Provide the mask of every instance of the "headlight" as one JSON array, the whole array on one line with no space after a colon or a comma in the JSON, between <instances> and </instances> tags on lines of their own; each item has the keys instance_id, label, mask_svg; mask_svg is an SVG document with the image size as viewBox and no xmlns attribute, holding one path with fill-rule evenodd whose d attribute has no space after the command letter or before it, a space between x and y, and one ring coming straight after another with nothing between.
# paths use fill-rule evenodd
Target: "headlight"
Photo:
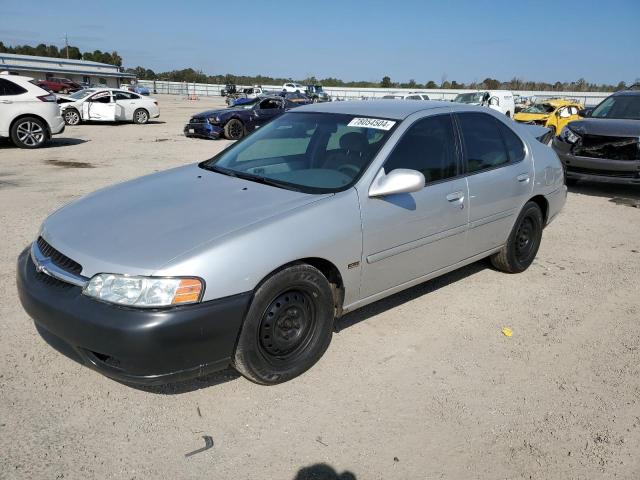
<instances>
[{"instance_id":1,"label":"headlight","mask_svg":"<svg viewBox=\"0 0 640 480\"><path fill-rule=\"evenodd\" d=\"M209 117L208 119L208 122L211 124L216 124L220 122L220 118L217 116L213 117Z\"/></svg>"},{"instance_id":2,"label":"headlight","mask_svg":"<svg viewBox=\"0 0 640 480\"><path fill-rule=\"evenodd\" d=\"M158 307L195 303L200 300L203 289L202 281L195 278L171 278L130 276L101 273L93 276L82 292L88 296L107 302L122 305L145 308Z\"/></svg>"},{"instance_id":3,"label":"headlight","mask_svg":"<svg viewBox=\"0 0 640 480\"><path fill-rule=\"evenodd\" d=\"M573 144L580 140L580 136L575 133L567 126L565 126L562 130L560 136L563 141Z\"/></svg>"}]
</instances>

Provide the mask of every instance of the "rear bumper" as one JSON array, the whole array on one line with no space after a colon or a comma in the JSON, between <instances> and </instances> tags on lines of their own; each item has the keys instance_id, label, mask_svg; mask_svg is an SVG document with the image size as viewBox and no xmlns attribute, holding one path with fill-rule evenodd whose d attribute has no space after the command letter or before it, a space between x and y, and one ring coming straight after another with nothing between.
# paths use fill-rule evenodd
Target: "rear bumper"
<instances>
[{"instance_id":1,"label":"rear bumper","mask_svg":"<svg viewBox=\"0 0 640 480\"><path fill-rule=\"evenodd\" d=\"M167 309L148 310L119 307L94 300L82 294L80 288L54 279L45 274L37 272L27 249L18 258L17 285L21 303L46 341L55 348L87 366L107 376L123 382L148 385L161 384L198 377L213 371L224 369L229 365L247 306L251 296L250 292L204 303Z\"/></svg>"},{"instance_id":2,"label":"rear bumper","mask_svg":"<svg viewBox=\"0 0 640 480\"><path fill-rule=\"evenodd\" d=\"M66 124L62 116L58 116L53 119L52 125L51 123L50 127L51 131L51 135L54 135L62 133L65 129Z\"/></svg>"},{"instance_id":3,"label":"rear bumper","mask_svg":"<svg viewBox=\"0 0 640 480\"><path fill-rule=\"evenodd\" d=\"M570 150L571 145L555 137L551 146L558 155L564 167L567 179L571 179L603 182L608 183L640 185L640 160L617 160L577 156L573 155Z\"/></svg>"},{"instance_id":4,"label":"rear bumper","mask_svg":"<svg viewBox=\"0 0 640 480\"><path fill-rule=\"evenodd\" d=\"M188 137L200 138L217 139L224 137L224 129L221 127L209 124L210 123L188 123L184 128L184 135Z\"/></svg>"}]
</instances>

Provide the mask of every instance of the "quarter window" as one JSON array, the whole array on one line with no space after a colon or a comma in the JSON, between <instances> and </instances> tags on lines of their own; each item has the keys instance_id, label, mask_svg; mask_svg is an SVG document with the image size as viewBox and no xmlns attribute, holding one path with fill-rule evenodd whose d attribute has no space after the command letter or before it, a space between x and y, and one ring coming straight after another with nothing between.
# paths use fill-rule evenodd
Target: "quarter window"
<instances>
[{"instance_id":1,"label":"quarter window","mask_svg":"<svg viewBox=\"0 0 640 480\"><path fill-rule=\"evenodd\" d=\"M384 164L386 174L398 168L417 170L424 174L426 183L438 181L453 177L458 174L458 160L452 119L450 115L437 115L424 118L414 123L404 134Z\"/></svg>"},{"instance_id":2,"label":"quarter window","mask_svg":"<svg viewBox=\"0 0 640 480\"><path fill-rule=\"evenodd\" d=\"M12 82L5 79L0 79L0 96L8 96L19 95L27 92L27 90L20 86Z\"/></svg>"},{"instance_id":3,"label":"quarter window","mask_svg":"<svg viewBox=\"0 0 640 480\"><path fill-rule=\"evenodd\" d=\"M468 172L471 173L486 169L497 167L509 163L509 155L505 146L505 142L499 128L499 122L490 115L482 113L464 113L458 114L458 118L462 134L464 145L465 158Z\"/></svg>"},{"instance_id":4,"label":"quarter window","mask_svg":"<svg viewBox=\"0 0 640 480\"><path fill-rule=\"evenodd\" d=\"M520 139L507 125L499 121L495 120L498 125L507 149L510 164L511 163L516 163L522 161L525 156L525 150L523 142Z\"/></svg>"}]
</instances>

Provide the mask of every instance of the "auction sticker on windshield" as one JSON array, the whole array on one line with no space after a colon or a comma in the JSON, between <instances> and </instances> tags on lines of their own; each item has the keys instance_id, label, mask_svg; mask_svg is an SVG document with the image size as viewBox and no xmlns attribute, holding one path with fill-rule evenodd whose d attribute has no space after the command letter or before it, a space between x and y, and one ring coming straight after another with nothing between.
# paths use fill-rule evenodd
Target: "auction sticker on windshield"
<instances>
[{"instance_id":1,"label":"auction sticker on windshield","mask_svg":"<svg viewBox=\"0 0 640 480\"><path fill-rule=\"evenodd\" d=\"M396 122L390 120L370 118L364 118L358 117L351 120L347 126L352 127L356 127L369 128L383 130L388 131L394 126Z\"/></svg>"}]
</instances>

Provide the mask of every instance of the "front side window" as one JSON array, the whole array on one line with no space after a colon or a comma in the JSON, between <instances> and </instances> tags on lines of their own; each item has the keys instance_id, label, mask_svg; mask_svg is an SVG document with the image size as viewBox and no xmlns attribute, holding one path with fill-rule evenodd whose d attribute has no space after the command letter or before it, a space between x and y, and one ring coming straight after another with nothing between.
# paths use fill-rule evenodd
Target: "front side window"
<instances>
[{"instance_id":1,"label":"front side window","mask_svg":"<svg viewBox=\"0 0 640 480\"><path fill-rule=\"evenodd\" d=\"M406 131L389 156L384 165L385 174L397 169L410 169L420 171L425 177L426 183L439 181L458 175L458 159L453 125L451 115L447 114L427 117L417 121Z\"/></svg>"},{"instance_id":2,"label":"front side window","mask_svg":"<svg viewBox=\"0 0 640 480\"><path fill-rule=\"evenodd\" d=\"M301 113L289 112L275 119L211 159L200 164L201 168L283 188L311 193L326 193L340 191L352 186L366 169L395 127L398 122L392 120L360 118L352 115L321 113Z\"/></svg>"},{"instance_id":3,"label":"front side window","mask_svg":"<svg viewBox=\"0 0 640 480\"><path fill-rule=\"evenodd\" d=\"M109 92L100 92L95 95L89 99L90 102L101 103L111 103L111 96Z\"/></svg>"},{"instance_id":4,"label":"front side window","mask_svg":"<svg viewBox=\"0 0 640 480\"><path fill-rule=\"evenodd\" d=\"M465 112L457 115L462 135L467 171L471 173L500 166L509 163L509 156L499 128L499 122L489 114L472 112Z\"/></svg>"}]
</instances>

